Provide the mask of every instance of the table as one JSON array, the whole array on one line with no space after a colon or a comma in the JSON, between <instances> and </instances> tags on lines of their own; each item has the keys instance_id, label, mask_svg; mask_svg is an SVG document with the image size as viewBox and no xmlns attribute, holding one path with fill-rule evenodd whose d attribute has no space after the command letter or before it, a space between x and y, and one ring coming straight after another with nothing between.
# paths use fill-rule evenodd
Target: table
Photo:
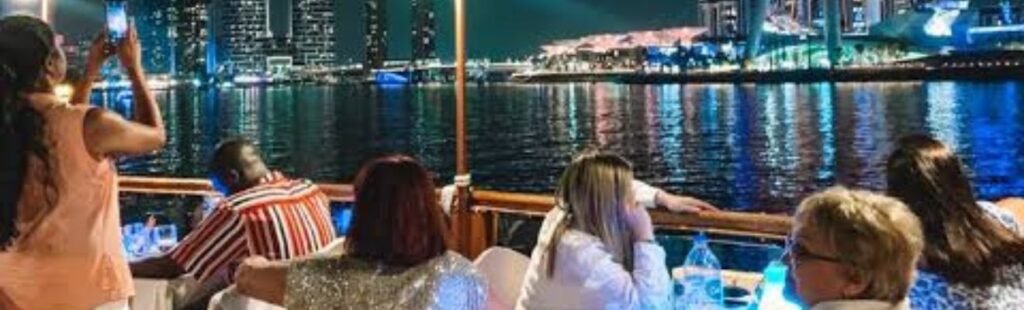
<instances>
[{"instance_id":1,"label":"table","mask_svg":"<svg viewBox=\"0 0 1024 310\"><path fill-rule=\"evenodd\" d=\"M195 290L198 286L198 282L190 276L186 276L176 279L149 279L137 278L133 280L135 291L135 296L131 298L129 303L130 309L149 310L173 310L177 306L183 306L187 299L190 292Z\"/></svg>"}]
</instances>

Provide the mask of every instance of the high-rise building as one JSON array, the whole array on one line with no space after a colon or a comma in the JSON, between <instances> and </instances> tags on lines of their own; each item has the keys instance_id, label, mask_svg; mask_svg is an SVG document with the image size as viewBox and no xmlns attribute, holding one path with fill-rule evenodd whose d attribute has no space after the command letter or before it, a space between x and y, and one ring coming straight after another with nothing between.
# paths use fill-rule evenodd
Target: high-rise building
<instances>
[{"instance_id":1,"label":"high-rise building","mask_svg":"<svg viewBox=\"0 0 1024 310\"><path fill-rule=\"evenodd\" d=\"M173 41L174 50L172 71L175 75L199 77L210 73L207 66L212 60L210 56L210 25L209 18L210 0L175 0L170 9L169 18L173 27L169 36Z\"/></svg>"},{"instance_id":2,"label":"high-rise building","mask_svg":"<svg viewBox=\"0 0 1024 310\"><path fill-rule=\"evenodd\" d=\"M295 47L295 65L307 68L330 67L335 65L335 15L333 11L333 2L329 0L294 0L292 8L292 32L293 36L292 41Z\"/></svg>"},{"instance_id":3,"label":"high-rise building","mask_svg":"<svg viewBox=\"0 0 1024 310\"><path fill-rule=\"evenodd\" d=\"M145 47L143 51L143 65L150 73L170 73L173 67L174 55L172 33L172 27L170 15L171 0L131 0L128 5L134 20L141 45Z\"/></svg>"},{"instance_id":4,"label":"high-rise building","mask_svg":"<svg viewBox=\"0 0 1024 310\"><path fill-rule=\"evenodd\" d=\"M265 46L268 39L271 35L269 23L268 6L266 0L223 0L218 7L220 20L220 31L218 40L219 47L223 49L221 53L226 59L226 65L230 73L260 73L265 70L266 58Z\"/></svg>"},{"instance_id":5,"label":"high-rise building","mask_svg":"<svg viewBox=\"0 0 1024 310\"><path fill-rule=\"evenodd\" d=\"M911 11L915 8L913 0L883 0L883 20Z\"/></svg>"},{"instance_id":6,"label":"high-rise building","mask_svg":"<svg viewBox=\"0 0 1024 310\"><path fill-rule=\"evenodd\" d=\"M702 26L708 29L707 35L712 38L721 39L736 39L744 37L747 32L747 21L748 1L740 0L701 0L699 3L699 17Z\"/></svg>"},{"instance_id":7,"label":"high-rise building","mask_svg":"<svg viewBox=\"0 0 1024 310\"><path fill-rule=\"evenodd\" d=\"M845 33L862 33L867 31L867 22L865 16L865 0L839 0L839 6L841 15L840 24L841 31ZM833 0L824 0L827 1L835 1Z\"/></svg>"},{"instance_id":8,"label":"high-rise building","mask_svg":"<svg viewBox=\"0 0 1024 310\"><path fill-rule=\"evenodd\" d=\"M412 40L412 60L416 61L436 58L436 27L434 5L434 0L412 0L413 11L412 30L411 36Z\"/></svg>"},{"instance_id":9,"label":"high-rise building","mask_svg":"<svg viewBox=\"0 0 1024 310\"><path fill-rule=\"evenodd\" d=\"M871 26L912 10L914 4L913 0L771 0L774 4L770 6L775 9L774 14L788 13L793 20L806 27L819 29L823 28L825 17L825 1L835 1L838 5L840 16L840 27L843 32L866 32Z\"/></svg>"},{"instance_id":10,"label":"high-rise building","mask_svg":"<svg viewBox=\"0 0 1024 310\"><path fill-rule=\"evenodd\" d=\"M387 56L387 41L388 35L387 30L386 7L386 0L365 0L364 6L365 36L365 48L366 58L363 65L364 69L373 69L382 67Z\"/></svg>"}]
</instances>

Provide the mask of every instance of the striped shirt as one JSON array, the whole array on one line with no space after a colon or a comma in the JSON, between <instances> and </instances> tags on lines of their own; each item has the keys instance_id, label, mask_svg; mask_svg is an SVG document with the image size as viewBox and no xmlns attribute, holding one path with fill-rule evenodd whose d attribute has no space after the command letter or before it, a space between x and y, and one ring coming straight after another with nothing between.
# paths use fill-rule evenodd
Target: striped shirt
<instances>
[{"instance_id":1,"label":"striped shirt","mask_svg":"<svg viewBox=\"0 0 1024 310\"><path fill-rule=\"evenodd\" d=\"M225 270L233 264L248 256L259 255L271 260L282 260L305 256L314 253L331 242L336 234L330 216L328 198L317 186L308 180L289 180L278 172L271 172L254 187L228 197L191 233L170 253L170 257L187 272L202 280Z\"/></svg>"}]
</instances>

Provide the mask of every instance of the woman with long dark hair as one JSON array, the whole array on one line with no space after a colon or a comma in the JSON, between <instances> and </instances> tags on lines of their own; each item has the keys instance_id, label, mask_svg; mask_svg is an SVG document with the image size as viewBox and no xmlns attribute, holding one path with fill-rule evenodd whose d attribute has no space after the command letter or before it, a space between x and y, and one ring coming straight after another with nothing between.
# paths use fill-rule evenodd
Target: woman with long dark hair
<instances>
[{"instance_id":1,"label":"woman with long dark hair","mask_svg":"<svg viewBox=\"0 0 1024 310\"><path fill-rule=\"evenodd\" d=\"M456 253L448 250L448 231L444 213L438 202L431 174L414 159L403 155L393 155L375 159L362 167L354 183L355 199L351 228L345 240L343 255L285 262L270 262L263 258L250 258L243 263L237 275L237 292L292 309L482 309L486 306L487 288L482 277L468 260ZM247 307L222 299L219 307L231 309Z\"/></svg>"},{"instance_id":2,"label":"woman with long dark hair","mask_svg":"<svg viewBox=\"0 0 1024 310\"><path fill-rule=\"evenodd\" d=\"M35 17L13 16L0 19L0 294L9 308L32 309L127 309L127 298L133 294L129 269L122 252L116 169L113 160L115 155L146 153L162 148L165 140L164 128L158 107L146 87L137 37L133 29L117 48L107 46L104 36L98 36L91 49L85 76L70 104L63 103L54 93L54 88L62 83L65 76L66 62L56 35L48 25ZM131 82L135 100L135 122L127 121L114 113L91 107L85 101L102 64L114 49Z\"/></svg>"},{"instance_id":3,"label":"woman with long dark hair","mask_svg":"<svg viewBox=\"0 0 1024 310\"><path fill-rule=\"evenodd\" d=\"M889 158L887 166L888 195L902 200L920 219L925 237L925 245L917 279L911 293L912 307L919 309L1010 309L1024 305L1024 238L1019 233L1019 225L1011 214L988 202L978 201L961 161L950 149L940 142L927 136L916 135L903 138Z\"/></svg>"}]
</instances>

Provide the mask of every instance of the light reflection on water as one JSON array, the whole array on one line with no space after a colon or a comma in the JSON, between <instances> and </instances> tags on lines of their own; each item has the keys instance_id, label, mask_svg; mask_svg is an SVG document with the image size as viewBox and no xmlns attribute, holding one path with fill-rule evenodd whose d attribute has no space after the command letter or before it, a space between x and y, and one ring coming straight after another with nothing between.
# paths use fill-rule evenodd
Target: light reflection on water
<instances>
[{"instance_id":1,"label":"light reflection on water","mask_svg":"<svg viewBox=\"0 0 1024 310\"><path fill-rule=\"evenodd\" d=\"M470 86L469 125L470 166L476 186L512 191L549 192L574 150L597 143L633 159L639 178L675 191L704 198L729 209L786 212L808 193L836 184L881 189L884 185L884 162L894 140L903 134L928 132L955 147L973 171L980 194L986 198L1024 194L1024 114L1020 113L1021 95L1019 83L904 83L641 86L602 84L521 85ZM327 182L349 182L360 162L375 154L398 151L415 155L438 174L440 180L448 183L454 170L454 94L451 87L397 88L376 89L353 86L296 86L218 90L178 90L157 94L164 107L170 140L166 150L155 156L126 159L120 163L126 174L204 177L207 157L220 138L242 136L257 140L272 165L289 173ZM96 94L96 98L114 109L126 110L121 94Z\"/></svg>"}]
</instances>

